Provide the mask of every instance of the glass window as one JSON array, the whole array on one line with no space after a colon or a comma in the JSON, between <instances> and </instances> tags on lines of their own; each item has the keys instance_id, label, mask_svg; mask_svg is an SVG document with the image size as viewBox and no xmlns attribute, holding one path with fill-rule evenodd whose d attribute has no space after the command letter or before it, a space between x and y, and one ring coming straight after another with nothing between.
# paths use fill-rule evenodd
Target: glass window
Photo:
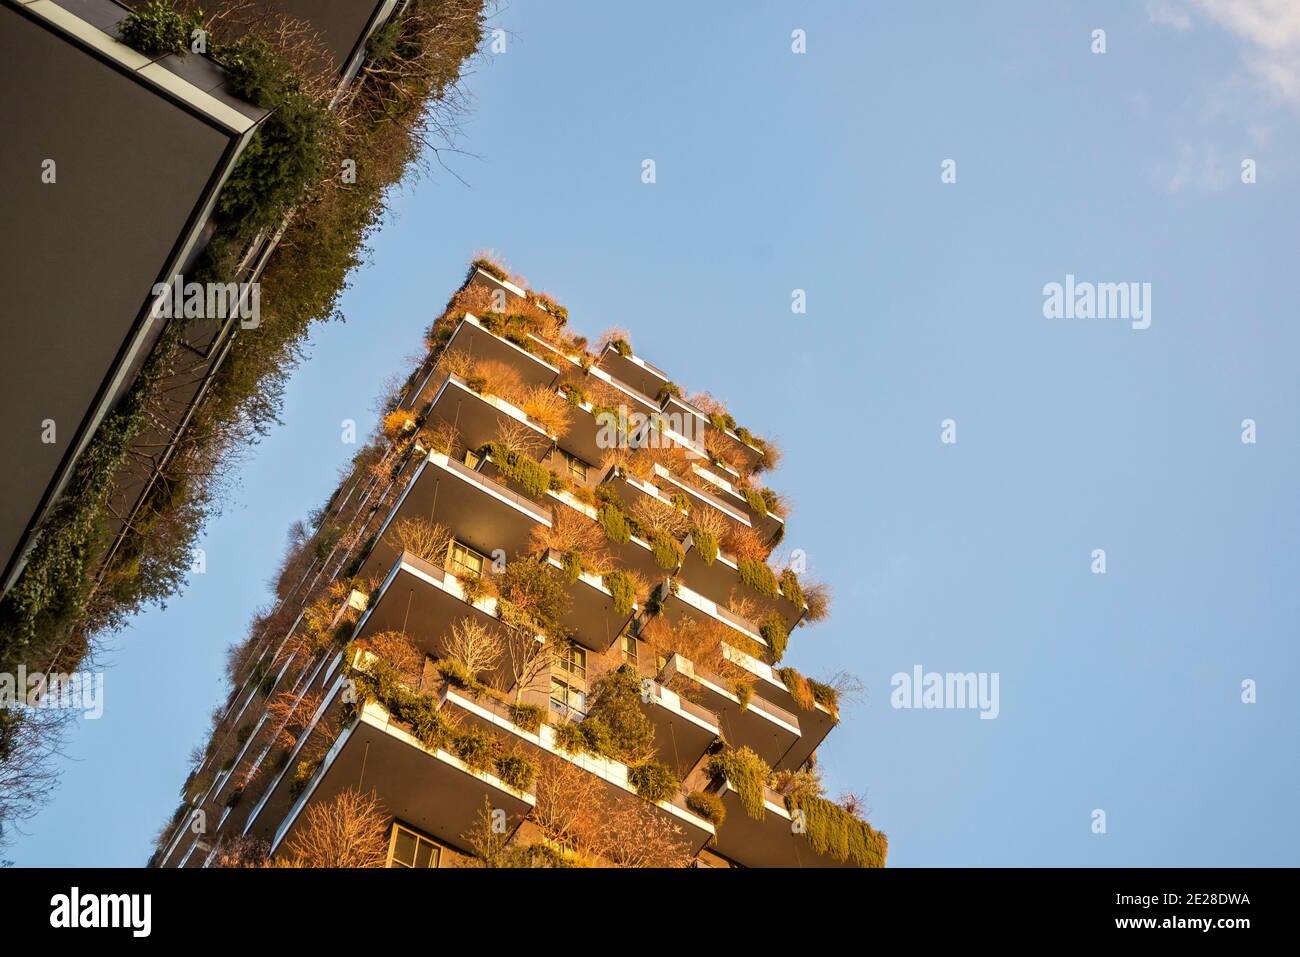
<instances>
[{"instance_id":1,"label":"glass window","mask_svg":"<svg viewBox=\"0 0 1300 957\"><path fill-rule=\"evenodd\" d=\"M480 461L479 455L474 451L470 449L466 449L464 456L464 464L471 469L476 469Z\"/></svg>"},{"instance_id":2,"label":"glass window","mask_svg":"<svg viewBox=\"0 0 1300 957\"><path fill-rule=\"evenodd\" d=\"M439 866L441 847L425 836L394 822L390 843L388 868L435 868Z\"/></svg>"},{"instance_id":3,"label":"glass window","mask_svg":"<svg viewBox=\"0 0 1300 957\"><path fill-rule=\"evenodd\" d=\"M573 686L557 678L552 677L551 684L550 705L553 710L562 715L580 718L585 716L585 694Z\"/></svg>"},{"instance_id":4,"label":"glass window","mask_svg":"<svg viewBox=\"0 0 1300 957\"><path fill-rule=\"evenodd\" d=\"M557 661L560 668L570 674L585 680L586 676L587 652L581 647L571 642L562 647L558 652Z\"/></svg>"},{"instance_id":5,"label":"glass window","mask_svg":"<svg viewBox=\"0 0 1300 957\"><path fill-rule=\"evenodd\" d=\"M638 660L638 640L634 636L625 634L622 638L622 652L624 660L636 666Z\"/></svg>"},{"instance_id":6,"label":"glass window","mask_svg":"<svg viewBox=\"0 0 1300 957\"><path fill-rule=\"evenodd\" d=\"M576 479L580 482L586 484L588 475L588 467L586 463L579 459L566 453L564 455L570 477Z\"/></svg>"},{"instance_id":7,"label":"glass window","mask_svg":"<svg viewBox=\"0 0 1300 957\"><path fill-rule=\"evenodd\" d=\"M481 575L485 562L485 557L457 541L453 541L451 544L447 570L458 576L468 575L473 576Z\"/></svg>"}]
</instances>

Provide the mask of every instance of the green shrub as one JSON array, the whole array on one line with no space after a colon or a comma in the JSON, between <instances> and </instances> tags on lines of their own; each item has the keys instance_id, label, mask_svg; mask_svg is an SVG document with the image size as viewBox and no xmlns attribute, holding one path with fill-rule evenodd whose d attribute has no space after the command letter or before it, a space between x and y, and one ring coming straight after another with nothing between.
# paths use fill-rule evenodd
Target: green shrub
<instances>
[{"instance_id":1,"label":"green shrub","mask_svg":"<svg viewBox=\"0 0 1300 957\"><path fill-rule=\"evenodd\" d=\"M726 811L724 803L721 798L712 793L703 791L695 791L687 796L686 801L687 807L701 817L713 824L715 828L720 828L725 821Z\"/></svg>"},{"instance_id":2,"label":"green shrub","mask_svg":"<svg viewBox=\"0 0 1300 957\"><path fill-rule=\"evenodd\" d=\"M482 772L490 770L498 760L498 746L494 738L487 733L476 729L466 729L452 739L452 750L464 763L474 770Z\"/></svg>"},{"instance_id":3,"label":"green shrub","mask_svg":"<svg viewBox=\"0 0 1300 957\"><path fill-rule=\"evenodd\" d=\"M788 641L788 635L786 627L782 619L774 613L760 624L760 633L772 651L774 662L779 662L785 653Z\"/></svg>"},{"instance_id":4,"label":"green shrub","mask_svg":"<svg viewBox=\"0 0 1300 957\"><path fill-rule=\"evenodd\" d=\"M717 558L719 548L717 536L713 532L695 527L691 532L693 546L706 565L711 566Z\"/></svg>"},{"instance_id":5,"label":"green shrub","mask_svg":"<svg viewBox=\"0 0 1300 957\"><path fill-rule=\"evenodd\" d=\"M576 550L571 550L564 553L562 560L563 569L568 582L572 584L578 581L582 571L582 559L580 554Z\"/></svg>"},{"instance_id":6,"label":"green shrub","mask_svg":"<svg viewBox=\"0 0 1300 957\"><path fill-rule=\"evenodd\" d=\"M555 745L562 751L572 755L580 755L589 752L587 739L582 729L582 723L565 723L554 726Z\"/></svg>"},{"instance_id":7,"label":"green shrub","mask_svg":"<svg viewBox=\"0 0 1300 957\"><path fill-rule=\"evenodd\" d=\"M614 351L620 355L626 357L632 354L632 350L630 344L626 339L620 337L613 340L610 344Z\"/></svg>"},{"instance_id":8,"label":"green shrub","mask_svg":"<svg viewBox=\"0 0 1300 957\"><path fill-rule=\"evenodd\" d=\"M838 715L839 693L834 687L810 678L807 681L815 701L823 705L834 715Z\"/></svg>"},{"instance_id":9,"label":"green shrub","mask_svg":"<svg viewBox=\"0 0 1300 957\"><path fill-rule=\"evenodd\" d=\"M739 576L742 582L767 597L775 598L780 594L776 578L771 568L764 562L754 559L741 558L737 563Z\"/></svg>"},{"instance_id":10,"label":"green shrub","mask_svg":"<svg viewBox=\"0 0 1300 957\"><path fill-rule=\"evenodd\" d=\"M511 707L511 720L518 727L527 732L537 734L545 718L545 712L540 706L518 703Z\"/></svg>"},{"instance_id":11,"label":"green shrub","mask_svg":"<svg viewBox=\"0 0 1300 957\"><path fill-rule=\"evenodd\" d=\"M443 658L435 661L434 666L438 673L451 684L456 687L469 692L476 697L484 693L486 688L478 678L470 673L463 663L456 659L450 658Z\"/></svg>"},{"instance_id":12,"label":"green shrub","mask_svg":"<svg viewBox=\"0 0 1300 957\"><path fill-rule=\"evenodd\" d=\"M793 569L787 567L782 572L780 578L780 588L785 597L800 609L804 607L805 603L801 585L798 576Z\"/></svg>"},{"instance_id":13,"label":"green shrub","mask_svg":"<svg viewBox=\"0 0 1300 957\"><path fill-rule=\"evenodd\" d=\"M466 599L472 604L476 603L489 596L495 594L495 588L483 575L467 572L459 580Z\"/></svg>"},{"instance_id":14,"label":"green shrub","mask_svg":"<svg viewBox=\"0 0 1300 957\"><path fill-rule=\"evenodd\" d=\"M554 574L551 566L537 557L510 560L496 579L502 600L498 607L503 620L510 624L560 640L566 636L561 622L569 607L570 598L562 581Z\"/></svg>"},{"instance_id":15,"label":"green shrub","mask_svg":"<svg viewBox=\"0 0 1300 957\"><path fill-rule=\"evenodd\" d=\"M605 587L610 593L613 599L615 612L622 617L630 614L635 603L635 590L632 580L628 574L621 570L613 570L603 576L602 580Z\"/></svg>"},{"instance_id":16,"label":"green shrub","mask_svg":"<svg viewBox=\"0 0 1300 957\"><path fill-rule=\"evenodd\" d=\"M601 526L608 540L616 544L625 544L630 541L631 534L625 514L621 509L609 503L605 503L600 507L598 515Z\"/></svg>"},{"instance_id":17,"label":"green shrub","mask_svg":"<svg viewBox=\"0 0 1300 957\"><path fill-rule=\"evenodd\" d=\"M680 782L666 765L653 759L628 768L628 781L643 799L656 803L670 800L680 789Z\"/></svg>"},{"instance_id":18,"label":"green shrub","mask_svg":"<svg viewBox=\"0 0 1300 957\"><path fill-rule=\"evenodd\" d=\"M500 443L495 442L488 445L487 450L505 478L519 485L525 493L535 498L541 498L551 486L552 474L545 466L521 453L506 447Z\"/></svg>"},{"instance_id":19,"label":"green shrub","mask_svg":"<svg viewBox=\"0 0 1300 957\"><path fill-rule=\"evenodd\" d=\"M652 550L656 562L660 568L671 571L679 567L683 556L682 547L672 536L665 532L656 532L651 539Z\"/></svg>"},{"instance_id":20,"label":"green shrub","mask_svg":"<svg viewBox=\"0 0 1300 957\"><path fill-rule=\"evenodd\" d=\"M589 750L625 763L634 756L645 753L654 743L654 727L641 706L642 685L640 676L630 665L625 664L595 681L589 700L587 716L581 724Z\"/></svg>"},{"instance_id":21,"label":"green shrub","mask_svg":"<svg viewBox=\"0 0 1300 957\"><path fill-rule=\"evenodd\" d=\"M192 32L202 27L201 14L177 10L170 0L150 0L128 15L118 28L122 43L143 54L152 55L176 54L181 55L189 54Z\"/></svg>"},{"instance_id":22,"label":"green shrub","mask_svg":"<svg viewBox=\"0 0 1300 957\"><path fill-rule=\"evenodd\" d=\"M672 382L668 382L659 388L656 398L660 406L670 398L681 398L682 394L681 388L676 384Z\"/></svg>"},{"instance_id":23,"label":"green shrub","mask_svg":"<svg viewBox=\"0 0 1300 957\"><path fill-rule=\"evenodd\" d=\"M744 490L744 496L750 509L760 516L765 517L768 513L767 502L759 491L751 488Z\"/></svg>"},{"instance_id":24,"label":"green shrub","mask_svg":"<svg viewBox=\"0 0 1300 957\"><path fill-rule=\"evenodd\" d=\"M495 262L485 257L479 257L472 261L471 267L479 269L488 274L501 281L506 282L510 281L509 273Z\"/></svg>"},{"instance_id":25,"label":"green shrub","mask_svg":"<svg viewBox=\"0 0 1300 957\"><path fill-rule=\"evenodd\" d=\"M523 792L530 789L538 773L537 765L523 756L507 754L497 757L495 761L496 776L503 782L517 791Z\"/></svg>"},{"instance_id":26,"label":"green shrub","mask_svg":"<svg viewBox=\"0 0 1300 957\"><path fill-rule=\"evenodd\" d=\"M749 682L737 681L734 685L734 692L743 711L748 708L753 696L753 686Z\"/></svg>"},{"instance_id":27,"label":"green shrub","mask_svg":"<svg viewBox=\"0 0 1300 957\"><path fill-rule=\"evenodd\" d=\"M562 383L560 388L570 405L574 408L578 408L582 404L587 401L587 397L584 391L579 387L571 383Z\"/></svg>"},{"instance_id":28,"label":"green shrub","mask_svg":"<svg viewBox=\"0 0 1300 957\"><path fill-rule=\"evenodd\" d=\"M792 812L801 812L807 839L815 852L829 855L838 861L860 867L884 867L888 844L886 836L833 802L824 798L806 796L798 799L786 797L787 808Z\"/></svg>"},{"instance_id":29,"label":"green shrub","mask_svg":"<svg viewBox=\"0 0 1300 957\"><path fill-rule=\"evenodd\" d=\"M740 803L750 817L762 821L765 816L764 791L772 772L766 762L747 746L737 749L725 749L712 757L709 766L710 773L718 777L725 777L737 792Z\"/></svg>"},{"instance_id":30,"label":"green shrub","mask_svg":"<svg viewBox=\"0 0 1300 957\"><path fill-rule=\"evenodd\" d=\"M324 102L308 94L299 75L284 55L259 36L247 36L233 45L222 45L218 51L229 73L232 93L272 112L260 125L248 144L222 190L217 207L222 220L239 224L240 231L247 235L275 225L323 178L331 145L338 132L337 118Z\"/></svg>"},{"instance_id":31,"label":"green shrub","mask_svg":"<svg viewBox=\"0 0 1300 957\"><path fill-rule=\"evenodd\" d=\"M297 765L290 783L290 795L296 798L304 791L314 777L321 762L311 761L300 761Z\"/></svg>"}]
</instances>

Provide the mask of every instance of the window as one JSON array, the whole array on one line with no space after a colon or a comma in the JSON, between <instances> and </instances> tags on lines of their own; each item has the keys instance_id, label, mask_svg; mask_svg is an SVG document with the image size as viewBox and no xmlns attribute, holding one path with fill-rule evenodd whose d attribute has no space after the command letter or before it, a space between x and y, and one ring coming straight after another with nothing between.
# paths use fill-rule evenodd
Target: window
<instances>
[{"instance_id":1,"label":"window","mask_svg":"<svg viewBox=\"0 0 1300 957\"><path fill-rule=\"evenodd\" d=\"M552 676L551 683L550 705L551 709L562 715L580 718L585 717L585 694L572 685Z\"/></svg>"},{"instance_id":2,"label":"window","mask_svg":"<svg viewBox=\"0 0 1300 957\"><path fill-rule=\"evenodd\" d=\"M459 542L455 540L451 543L447 570L458 576L478 576L482 574L485 561L485 557Z\"/></svg>"},{"instance_id":3,"label":"window","mask_svg":"<svg viewBox=\"0 0 1300 957\"><path fill-rule=\"evenodd\" d=\"M394 822L392 830L387 864L388 868L435 868L439 866L441 848L428 837Z\"/></svg>"},{"instance_id":4,"label":"window","mask_svg":"<svg viewBox=\"0 0 1300 957\"><path fill-rule=\"evenodd\" d=\"M635 666L638 664L638 639L630 634L624 634L621 640L622 654L625 661Z\"/></svg>"},{"instance_id":5,"label":"window","mask_svg":"<svg viewBox=\"0 0 1300 957\"><path fill-rule=\"evenodd\" d=\"M474 451L470 449L466 449L464 456L464 464L471 469L476 469L480 461L480 456Z\"/></svg>"},{"instance_id":6,"label":"window","mask_svg":"<svg viewBox=\"0 0 1300 957\"><path fill-rule=\"evenodd\" d=\"M587 482L588 474L588 467L586 463L579 459L567 453L563 453L567 465L567 469L570 477L584 484Z\"/></svg>"},{"instance_id":7,"label":"window","mask_svg":"<svg viewBox=\"0 0 1300 957\"><path fill-rule=\"evenodd\" d=\"M587 651L574 643L569 642L557 651L557 663L560 668L571 675L585 680L586 676Z\"/></svg>"}]
</instances>

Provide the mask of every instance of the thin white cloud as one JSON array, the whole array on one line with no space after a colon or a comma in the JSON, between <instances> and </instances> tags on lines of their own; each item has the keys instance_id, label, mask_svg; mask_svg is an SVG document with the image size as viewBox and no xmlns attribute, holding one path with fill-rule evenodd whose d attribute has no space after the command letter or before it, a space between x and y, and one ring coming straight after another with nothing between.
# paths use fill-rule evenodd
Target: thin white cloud
<instances>
[{"instance_id":1,"label":"thin white cloud","mask_svg":"<svg viewBox=\"0 0 1300 957\"><path fill-rule=\"evenodd\" d=\"M1185 32L1193 26L1191 13L1193 9L1237 39L1242 44L1241 57L1248 74L1265 90L1293 105L1300 106L1300 2L1294 0L1160 0L1148 0L1146 9L1149 21Z\"/></svg>"},{"instance_id":2,"label":"thin white cloud","mask_svg":"<svg viewBox=\"0 0 1300 957\"><path fill-rule=\"evenodd\" d=\"M1242 160L1256 156L1276 138L1274 134L1294 126L1293 110L1300 109L1300 0L1146 0L1148 21L1183 33L1204 25L1222 30L1236 42L1242 67L1215 81L1202 102L1199 120L1207 130L1215 130L1218 144L1181 145L1176 160L1159 171L1167 190L1175 192L1186 189L1210 191L1223 189L1239 180ZM1274 170L1290 164L1274 150Z\"/></svg>"},{"instance_id":3,"label":"thin white cloud","mask_svg":"<svg viewBox=\"0 0 1300 957\"><path fill-rule=\"evenodd\" d=\"M1150 22L1172 27L1181 32L1186 32L1192 28L1192 17L1187 9L1170 0L1148 0L1146 7L1148 17Z\"/></svg>"}]
</instances>

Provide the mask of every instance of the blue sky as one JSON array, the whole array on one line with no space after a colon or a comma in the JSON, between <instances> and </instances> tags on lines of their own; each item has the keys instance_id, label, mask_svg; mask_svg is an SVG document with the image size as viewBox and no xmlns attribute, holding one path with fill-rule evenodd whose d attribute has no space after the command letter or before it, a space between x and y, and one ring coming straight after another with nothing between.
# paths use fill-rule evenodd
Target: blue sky
<instances>
[{"instance_id":1,"label":"blue sky","mask_svg":"<svg viewBox=\"0 0 1300 957\"><path fill-rule=\"evenodd\" d=\"M140 615L107 654L106 714L73 734L60 792L6 856L20 864L139 865L177 801L189 754L221 699L223 654L266 598L291 522L325 501L353 448L339 443L341 419L368 421L384 382L413 352L477 249L493 247L530 281L564 301L581 332L626 326L636 349L682 384L723 397L741 422L782 442L787 460L771 483L796 501L787 547L799 547L837 596L831 621L793 634L789 660L810 675L849 669L869 690L820 751L830 790L866 792L872 822L891 836L891 865L1298 865L1299 703L1285 683L1297 673L1298 394L1295 304L1300 17L1255 3L661 4L652 7L516 1L494 23L511 31L505 54L484 57L466 84L476 99L461 145L479 157L450 159L470 187L439 171L403 191L344 302L348 322L321 327L289 391L283 426L251 452L225 514L205 534L208 567L169 608ZM1000 674L1000 715L890 708L890 676L919 664L927 670ZM1043 286L1069 274L1088 281L1152 283L1152 324L1043 318ZM1240 182L1241 159L1256 160L1258 183ZM807 315L790 313L794 288L807 290ZM807 31L807 54L790 52L792 29ZM940 443L940 422L957 422L957 444ZM940 183L940 163L956 159L957 183ZM1258 443L1242 444L1242 419L1257 421ZM1107 574L1090 572L1093 549L1106 549ZM1258 703L1241 702L1242 680L1258 682ZM640 182L643 159L656 160L657 183ZM1106 54L1089 52L1096 28L1106 30ZM1107 834L1092 833L1092 811L1106 811Z\"/></svg>"}]
</instances>

